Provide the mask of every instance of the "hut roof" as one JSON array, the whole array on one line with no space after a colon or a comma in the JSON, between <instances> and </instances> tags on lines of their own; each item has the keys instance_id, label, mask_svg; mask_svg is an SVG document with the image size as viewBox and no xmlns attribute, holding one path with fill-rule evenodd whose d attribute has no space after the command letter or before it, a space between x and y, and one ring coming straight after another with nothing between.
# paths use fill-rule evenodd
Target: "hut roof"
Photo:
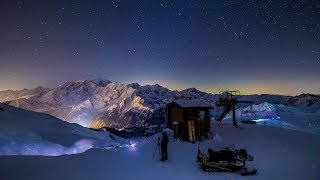
<instances>
[{"instance_id":1,"label":"hut roof","mask_svg":"<svg viewBox=\"0 0 320 180\"><path fill-rule=\"evenodd\" d=\"M172 101L174 102L180 106L184 108L189 107L201 107L212 108L209 104L201 100L197 99L180 99Z\"/></svg>"}]
</instances>

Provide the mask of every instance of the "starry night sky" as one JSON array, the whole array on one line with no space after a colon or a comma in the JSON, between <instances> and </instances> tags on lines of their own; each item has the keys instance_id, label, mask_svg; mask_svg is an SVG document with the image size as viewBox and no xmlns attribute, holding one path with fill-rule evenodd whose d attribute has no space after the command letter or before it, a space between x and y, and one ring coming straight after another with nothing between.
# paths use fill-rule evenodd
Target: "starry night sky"
<instances>
[{"instance_id":1,"label":"starry night sky","mask_svg":"<svg viewBox=\"0 0 320 180\"><path fill-rule=\"evenodd\" d=\"M241 90L243 94L262 93L284 94L315 93L320 94L320 1L260 0L210 0L206 1L184 0L177 1L165 0L119 1L97 0L84 1L76 0L65 1L59 0L0 0L0 89L11 89L32 88L40 85L50 87L57 86L67 81L86 79L102 78L123 83L160 84L171 89L181 89L189 87L195 87L201 90L217 93L218 89Z\"/></svg>"}]
</instances>

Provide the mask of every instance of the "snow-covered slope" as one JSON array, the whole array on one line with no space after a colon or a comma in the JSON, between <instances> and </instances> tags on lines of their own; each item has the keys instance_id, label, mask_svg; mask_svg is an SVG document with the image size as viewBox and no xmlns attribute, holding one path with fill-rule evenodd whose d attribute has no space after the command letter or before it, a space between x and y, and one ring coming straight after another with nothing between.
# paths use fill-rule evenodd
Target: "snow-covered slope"
<instances>
[{"instance_id":1,"label":"snow-covered slope","mask_svg":"<svg viewBox=\"0 0 320 180\"><path fill-rule=\"evenodd\" d=\"M72 124L61 120L46 114L33 112L17 108L0 103L0 155L39 155L54 156L64 154L71 154L83 152L94 147L106 147L120 144L108 136L108 133L96 132L76 124Z\"/></svg>"},{"instance_id":2,"label":"snow-covered slope","mask_svg":"<svg viewBox=\"0 0 320 180\"><path fill-rule=\"evenodd\" d=\"M159 134L138 143L136 147L132 149L127 148L106 150L100 149L91 149L85 153L66 156L50 157L28 156L14 156L0 157L0 179L8 179L15 180L28 178L33 179L100 179L181 179L185 180L224 179L252 179L267 180L272 179L277 180L283 179L298 180L302 179L315 180L320 179L320 157L319 159L320 145L319 136L303 132L264 126L251 126L242 125L238 128L233 128L231 124L213 123L212 130L217 136L211 141L201 142L200 147L206 152L205 147L210 147L214 149L232 144L239 148L245 148L254 157L254 161L248 162L247 166L256 168L259 172L254 176L242 176L235 172L215 172L209 173L201 171L196 162L198 143L194 144L173 139L171 130L169 132L168 161L164 162L159 161L159 150L152 159Z\"/></svg>"},{"instance_id":3,"label":"snow-covered slope","mask_svg":"<svg viewBox=\"0 0 320 180\"><path fill-rule=\"evenodd\" d=\"M319 108L320 110L320 104L309 106L288 106L281 104L274 104L265 102L260 104L253 104L252 106L242 107L238 107L235 112L236 112L236 118L239 123L242 121L255 121L257 125L271 126L304 131L311 132L316 134L320 134L320 113ZM232 114L228 113L224 119L223 122L231 123ZM213 111L211 116L215 116L216 111Z\"/></svg>"},{"instance_id":4,"label":"snow-covered slope","mask_svg":"<svg viewBox=\"0 0 320 180\"><path fill-rule=\"evenodd\" d=\"M105 127L104 126L120 128L129 127L145 124L160 124L164 122L164 106L171 101L175 99L188 98L195 98L204 100L213 106L219 95L199 91L195 88L191 88L180 91L172 91L157 84L153 85L146 85L142 86L136 83L130 84L122 84L100 79L86 80L74 82L69 82L55 88L37 88L32 90L10 91L0 91L0 102L4 102L10 105L21 108L38 112L43 112L64 120L95 128ZM274 104L285 104L290 97L286 96L261 94L263 95L248 95L240 97L239 100L251 100L258 104L266 102ZM243 107L247 106L246 103L238 106Z\"/></svg>"}]
</instances>

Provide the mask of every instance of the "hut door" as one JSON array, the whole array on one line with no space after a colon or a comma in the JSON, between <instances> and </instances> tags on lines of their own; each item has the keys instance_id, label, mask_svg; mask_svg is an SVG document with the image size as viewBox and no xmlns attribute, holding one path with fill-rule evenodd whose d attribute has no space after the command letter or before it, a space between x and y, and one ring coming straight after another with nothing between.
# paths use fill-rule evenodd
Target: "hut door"
<instances>
[{"instance_id":1,"label":"hut door","mask_svg":"<svg viewBox=\"0 0 320 180\"><path fill-rule=\"evenodd\" d=\"M174 121L173 123L174 137L176 139L180 138L180 134L179 123L178 121Z\"/></svg>"},{"instance_id":2,"label":"hut door","mask_svg":"<svg viewBox=\"0 0 320 180\"><path fill-rule=\"evenodd\" d=\"M204 130L206 125L205 122L206 124L205 119L205 111L199 111L199 118L200 122L201 130Z\"/></svg>"}]
</instances>

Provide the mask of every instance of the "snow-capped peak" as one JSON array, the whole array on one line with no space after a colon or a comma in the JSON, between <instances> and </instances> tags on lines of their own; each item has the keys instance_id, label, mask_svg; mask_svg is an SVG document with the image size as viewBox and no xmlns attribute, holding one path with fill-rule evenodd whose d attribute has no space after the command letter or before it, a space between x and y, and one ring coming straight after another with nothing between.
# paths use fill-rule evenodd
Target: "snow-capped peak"
<instances>
[{"instance_id":1,"label":"snow-capped peak","mask_svg":"<svg viewBox=\"0 0 320 180\"><path fill-rule=\"evenodd\" d=\"M152 123L159 123L164 122L164 114L163 109L165 105L173 100L182 99L198 99L206 101L212 107L219 96L201 91L195 88L190 88L180 91L172 91L158 84L150 85L139 85L138 83L126 84L100 79L94 79L92 80L84 80L73 82L68 82L62 85L52 89L39 87L31 90L11 91L0 91L0 101L18 107L34 111L43 112L50 114L66 121L89 125L94 124L99 124L99 126L124 127L136 126L137 124ZM288 96L270 95L249 95L238 98L241 100L253 100L257 104L264 102L276 104L284 104L289 98Z\"/></svg>"}]
</instances>

